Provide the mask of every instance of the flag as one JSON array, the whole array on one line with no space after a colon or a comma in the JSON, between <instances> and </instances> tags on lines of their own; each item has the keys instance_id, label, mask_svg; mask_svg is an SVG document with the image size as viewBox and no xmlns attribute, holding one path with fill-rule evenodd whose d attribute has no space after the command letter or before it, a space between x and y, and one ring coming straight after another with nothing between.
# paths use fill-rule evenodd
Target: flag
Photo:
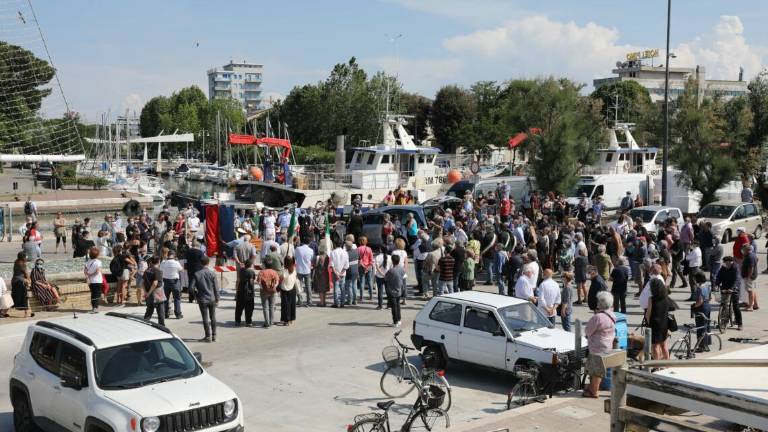
<instances>
[{"instance_id":1,"label":"flag","mask_svg":"<svg viewBox=\"0 0 768 432\"><path fill-rule=\"evenodd\" d=\"M326 215L325 218L325 235L323 240L323 244L325 247L326 253L328 254L331 252L332 248L331 238L330 229L331 231L330 223L328 215Z\"/></svg>"},{"instance_id":2,"label":"flag","mask_svg":"<svg viewBox=\"0 0 768 432\"><path fill-rule=\"evenodd\" d=\"M296 233L297 217L297 213L298 209L293 208L295 209L292 209L292 215L287 231L287 235L288 239L291 239Z\"/></svg>"}]
</instances>

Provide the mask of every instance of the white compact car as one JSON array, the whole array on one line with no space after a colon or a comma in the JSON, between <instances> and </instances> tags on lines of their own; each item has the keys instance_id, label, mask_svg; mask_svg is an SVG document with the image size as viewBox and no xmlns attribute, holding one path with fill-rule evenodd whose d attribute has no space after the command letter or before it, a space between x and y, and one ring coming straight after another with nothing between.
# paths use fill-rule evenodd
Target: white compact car
<instances>
[{"instance_id":1,"label":"white compact car","mask_svg":"<svg viewBox=\"0 0 768 432\"><path fill-rule=\"evenodd\" d=\"M684 223L683 218L683 213L679 208L653 205L647 206L637 207L629 211L629 215L633 220L640 219L643 225L648 232L654 233L659 230L659 225L667 221L668 219L673 218L677 220L679 224Z\"/></svg>"},{"instance_id":2,"label":"white compact car","mask_svg":"<svg viewBox=\"0 0 768 432\"><path fill-rule=\"evenodd\" d=\"M210 375L201 367L201 355L191 353L183 342L165 327L124 314L110 313L104 315L62 318L38 322L30 326L20 352L16 355L10 379L10 392L16 432L48 431L107 432L203 431L210 432L243 432L243 408L237 396L229 387Z\"/></svg>"},{"instance_id":3,"label":"white compact car","mask_svg":"<svg viewBox=\"0 0 768 432\"><path fill-rule=\"evenodd\" d=\"M530 302L516 298L478 291L465 291L432 298L416 316L411 340L417 349L423 349L435 358L435 364L444 367L448 360L457 360L503 370L513 371L516 365L531 363L542 365L552 365L573 361L576 356L575 350L576 340L574 334L553 327L545 316ZM582 338L582 358L586 353L586 339Z\"/></svg>"}]
</instances>

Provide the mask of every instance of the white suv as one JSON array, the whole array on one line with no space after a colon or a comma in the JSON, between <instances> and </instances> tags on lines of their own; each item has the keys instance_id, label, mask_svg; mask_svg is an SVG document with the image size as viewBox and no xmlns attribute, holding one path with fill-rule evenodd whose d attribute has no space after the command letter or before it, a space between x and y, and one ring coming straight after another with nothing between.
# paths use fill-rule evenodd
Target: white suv
<instances>
[{"instance_id":1,"label":"white suv","mask_svg":"<svg viewBox=\"0 0 768 432\"><path fill-rule=\"evenodd\" d=\"M425 354L434 359L436 367L445 367L448 360L457 360L512 372L517 364L532 363L539 365L555 365L574 361L576 340L574 334L555 328L543 314L530 302L516 298L478 291L465 291L432 298L417 315L414 321L412 341L418 350L424 348ZM581 338L582 358L586 353L586 339Z\"/></svg>"},{"instance_id":2,"label":"white suv","mask_svg":"<svg viewBox=\"0 0 768 432\"><path fill-rule=\"evenodd\" d=\"M109 313L105 315L63 318L38 322L30 326L20 352L15 357L10 380L10 392L14 413L14 424L17 432L46 431L56 430L84 432L184 432L188 431L229 432L244 432L241 401L231 389L210 375L201 367L201 355L191 353L183 342L165 327L124 314Z\"/></svg>"}]
</instances>

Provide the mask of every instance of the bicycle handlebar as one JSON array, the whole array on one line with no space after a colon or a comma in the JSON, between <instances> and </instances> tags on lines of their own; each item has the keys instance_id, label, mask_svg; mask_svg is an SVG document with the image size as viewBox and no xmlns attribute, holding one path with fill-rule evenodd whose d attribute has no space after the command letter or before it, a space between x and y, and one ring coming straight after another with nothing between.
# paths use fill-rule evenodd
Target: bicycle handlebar
<instances>
[{"instance_id":1,"label":"bicycle handlebar","mask_svg":"<svg viewBox=\"0 0 768 432\"><path fill-rule=\"evenodd\" d=\"M399 346L405 351L409 351L414 350L416 349L413 347L408 346L399 341L398 337L402 330L396 330L394 334L394 339Z\"/></svg>"}]
</instances>

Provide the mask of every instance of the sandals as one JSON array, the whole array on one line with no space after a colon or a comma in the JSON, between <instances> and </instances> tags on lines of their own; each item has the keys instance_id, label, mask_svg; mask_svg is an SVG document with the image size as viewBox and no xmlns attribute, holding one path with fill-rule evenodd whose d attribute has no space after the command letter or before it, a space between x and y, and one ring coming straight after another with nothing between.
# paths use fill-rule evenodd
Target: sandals
<instances>
[{"instance_id":1,"label":"sandals","mask_svg":"<svg viewBox=\"0 0 768 432\"><path fill-rule=\"evenodd\" d=\"M583 390L582 397L587 398L591 398L595 399L599 398L598 395L594 394L587 390Z\"/></svg>"}]
</instances>

